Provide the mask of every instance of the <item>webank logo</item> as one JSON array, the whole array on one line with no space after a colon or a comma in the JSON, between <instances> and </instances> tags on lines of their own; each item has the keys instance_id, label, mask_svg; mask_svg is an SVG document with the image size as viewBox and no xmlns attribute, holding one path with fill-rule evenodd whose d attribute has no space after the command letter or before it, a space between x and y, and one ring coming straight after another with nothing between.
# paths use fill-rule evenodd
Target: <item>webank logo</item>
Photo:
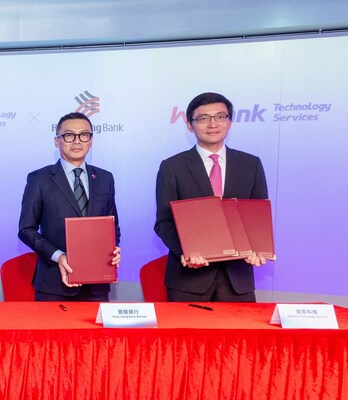
<instances>
[{"instance_id":1,"label":"webank logo","mask_svg":"<svg viewBox=\"0 0 348 400\"><path fill-rule=\"evenodd\" d=\"M320 116L331 111L331 103L315 103L309 102L307 103L289 103L285 104L279 103L274 103L274 112L277 112L273 116L273 122L301 122L305 121L310 122L319 120Z\"/></svg>"},{"instance_id":2,"label":"webank logo","mask_svg":"<svg viewBox=\"0 0 348 400\"><path fill-rule=\"evenodd\" d=\"M243 122L247 123L260 122L265 122L265 118L264 114L267 110L267 108L261 108L259 104L255 104L252 109L241 109L233 111L233 119L232 117L233 122L238 123ZM170 120L170 124L175 124L181 118L185 123L187 122L186 115L184 111L180 111L177 107L174 106L172 112L171 118Z\"/></svg>"},{"instance_id":3,"label":"webank logo","mask_svg":"<svg viewBox=\"0 0 348 400\"><path fill-rule=\"evenodd\" d=\"M16 112L8 111L0 111L0 128L4 128L7 126L7 122L10 120L11 120L15 119L16 115Z\"/></svg>"},{"instance_id":4,"label":"webank logo","mask_svg":"<svg viewBox=\"0 0 348 400\"><path fill-rule=\"evenodd\" d=\"M320 116L331 111L332 105L331 103L317 103L309 102L307 103L288 103L284 104L280 103L273 103L273 110L274 112L272 122L303 122L305 121L310 122L319 120ZM264 107L259 104L255 104L250 108L245 108L233 111L233 115L232 119L233 123L253 123L260 122L262 123L267 121L268 113L268 108ZM186 117L185 112L174 106L171 113L170 124L174 124L181 120L183 120L186 124Z\"/></svg>"},{"instance_id":5,"label":"webank logo","mask_svg":"<svg viewBox=\"0 0 348 400\"><path fill-rule=\"evenodd\" d=\"M100 112L100 106L99 101L100 101L99 97L97 97L91 94L86 90L84 92L79 94L79 96L76 96L75 99L80 105L76 110L76 112L79 112L84 114L88 117L89 117L96 113Z\"/></svg>"}]
</instances>

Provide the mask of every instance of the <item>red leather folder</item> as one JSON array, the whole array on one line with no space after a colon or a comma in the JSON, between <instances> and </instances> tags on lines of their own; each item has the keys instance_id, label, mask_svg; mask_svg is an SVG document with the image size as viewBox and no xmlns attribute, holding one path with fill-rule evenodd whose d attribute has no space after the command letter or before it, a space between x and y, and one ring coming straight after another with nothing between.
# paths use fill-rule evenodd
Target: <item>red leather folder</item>
<instances>
[{"instance_id":1,"label":"red leather folder","mask_svg":"<svg viewBox=\"0 0 348 400\"><path fill-rule=\"evenodd\" d=\"M173 216L184 256L188 259L191 255L199 255L210 261L221 261L230 259L237 254L227 223L220 199L219 197L204 197L200 198L174 201L170 202Z\"/></svg>"},{"instance_id":2,"label":"red leather folder","mask_svg":"<svg viewBox=\"0 0 348 400\"><path fill-rule=\"evenodd\" d=\"M246 258L254 253L270 260L275 260L271 205L270 200L256 199L221 199L217 197L205 197L192 199L175 201L170 202L174 220L183 252L186 259L193 255L200 255L211 262Z\"/></svg>"},{"instance_id":3,"label":"red leather folder","mask_svg":"<svg viewBox=\"0 0 348 400\"><path fill-rule=\"evenodd\" d=\"M256 254L262 256L266 259L272 260L276 260L275 252L272 220L271 203L269 199L237 199L237 206L252 248Z\"/></svg>"},{"instance_id":4,"label":"red leather folder","mask_svg":"<svg viewBox=\"0 0 348 400\"><path fill-rule=\"evenodd\" d=\"M69 276L69 284L104 283L108 283L117 282L117 268L110 263L113 257L113 252L116 246L115 228L113 216L102 216L98 217L87 217L65 218L65 226L67 253L67 262L73 271Z\"/></svg>"},{"instance_id":5,"label":"red leather folder","mask_svg":"<svg viewBox=\"0 0 348 400\"><path fill-rule=\"evenodd\" d=\"M253 254L253 249L244 226L237 204L237 199L234 198L230 199L222 199L222 204L228 226L238 255L232 258L235 259L242 259L247 257Z\"/></svg>"}]
</instances>

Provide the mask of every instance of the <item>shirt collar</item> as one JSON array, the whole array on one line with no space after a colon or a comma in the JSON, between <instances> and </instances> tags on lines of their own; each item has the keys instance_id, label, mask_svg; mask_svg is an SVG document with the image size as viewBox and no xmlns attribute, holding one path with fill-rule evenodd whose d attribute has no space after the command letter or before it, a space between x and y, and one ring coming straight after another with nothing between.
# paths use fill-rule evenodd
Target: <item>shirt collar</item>
<instances>
[{"instance_id":1,"label":"shirt collar","mask_svg":"<svg viewBox=\"0 0 348 400\"><path fill-rule=\"evenodd\" d=\"M67 175L72 172L75 168L77 168L76 166L70 163L62 158L61 157L60 161L64 171L66 175ZM86 165L85 161L79 166L80 169L81 167L86 174L87 174Z\"/></svg>"},{"instance_id":2,"label":"shirt collar","mask_svg":"<svg viewBox=\"0 0 348 400\"><path fill-rule=\"evenodd\" d=\"M203 160L208 159L211 154L213 154L212 152L203 148L197 144L196 143L196 148ZM224 145L216 154L218 154L222 159L226 159L226 146Z\"/></svg>"}]
</instances>

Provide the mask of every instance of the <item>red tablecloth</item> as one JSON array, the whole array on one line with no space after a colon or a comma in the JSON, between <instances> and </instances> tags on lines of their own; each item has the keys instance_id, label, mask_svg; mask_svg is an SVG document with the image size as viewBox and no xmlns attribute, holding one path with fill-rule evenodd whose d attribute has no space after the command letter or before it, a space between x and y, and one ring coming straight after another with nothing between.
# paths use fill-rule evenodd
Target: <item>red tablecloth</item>
<instances>
[{"instance_id":1,"label":"red tablecloth","mask_svg":"<svg viewBox=\"0 0 348 400\"><path fill-rule=\"evenodd\" d=\"M159 303L155 305L159 328L107 329L95 323L99 303L67 303L68 311L61 310L57 303L0 303L0 400L28 400L51 399L57 400L140 399L175 399L282 400L348 399L348 309L335 307L340 330L308 330L284 329L269 324L275 304L254 304L214 303L214 312L189 307L184 303Z\"/></svg>"}]
</instances>

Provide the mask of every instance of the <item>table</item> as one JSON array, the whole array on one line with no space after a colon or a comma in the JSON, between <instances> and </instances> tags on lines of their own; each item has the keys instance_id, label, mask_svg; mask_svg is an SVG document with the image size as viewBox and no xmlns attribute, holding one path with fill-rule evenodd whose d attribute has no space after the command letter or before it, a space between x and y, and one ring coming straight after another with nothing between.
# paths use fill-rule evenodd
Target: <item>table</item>
<instances>
[{"instance_id":1,"label":"table","mask_svg":"<svg viewBox=\"0 0 348 400\"><path fill-rule=\"evenodd\" d=\"M155 303L158 328L109 329L95 323L99 303L65 303L69 311L63 311L57 303L4 303L0 304L0 400L47 400L152 399L171 400L178 399L279 400L291 399L328 400L348 398L348 309L335 307L340 330L311 330L283 329L269 324L275 304L223 303L214 303L214 312L190 307L185 303Z\"/></svg>"}]
</instances>

